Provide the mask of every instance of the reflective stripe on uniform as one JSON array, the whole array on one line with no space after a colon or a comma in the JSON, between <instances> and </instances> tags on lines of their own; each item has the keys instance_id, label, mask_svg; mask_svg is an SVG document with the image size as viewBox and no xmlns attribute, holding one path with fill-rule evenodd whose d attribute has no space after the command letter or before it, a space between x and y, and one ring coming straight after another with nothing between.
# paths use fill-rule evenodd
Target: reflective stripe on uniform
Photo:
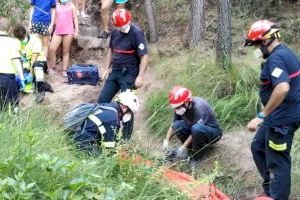
<instances>
[{"instance_id":1,"label":"reflective stripe on uniform","mask_svg":"<svg viewBox=\"0 0 300 200\"><path fill-rule=\"evenodd\" d=\"M101 143L103 147L110 148L114 148L116 146L116 142L103 142Z\"/></svg>"},{"instance_id":2,"label":"reflective stripe on uniform","mask_svg":"<svg viewBox=\"0 0 300 200\"><path fill-rule=\"evenodd\" d=\"M288 76L290 80L291 79L292 79L296 77L300 76L300 70L298 70L298 71L293 73ZM267 85L271 83L271 81L264 81L263 80L262 85Z\"/></svg>"},{"instance_id":3,"label":"reflective stripe on uniform","mask_svg":"<svg viewBox=\"0 0 300 200\"><path fill-rule=\"evenodd\" d=\"M102 122L99 118L92 114L91 113L88 117L89 119L97 125L99 131L102 135L106 133L106 129L105 128L102 124Z\"/></svg>"},{"instance_id":4,"label":"reflective stripe on uniform","mask_svg":"<svg viewBox=\"0 0 300 200\"><path fill-rule=\"evenodd\" d=\"M279 151L283 151L287 149L287 143L279 144L274 143L273 141L269 140L269 147L274 150Z\"/></svg>"},{"instance_id":5,"label":"reflective stripe on uniform","mask_svg":"<svg viewBox=\"0 0 300 200\"><path fill-rule=\"evenodd\" d=\"M116 49L112 49L113 53L126 54L135 54L136 51L134 49L130 50L124 50Z\"/></svg>"}]
</instances>

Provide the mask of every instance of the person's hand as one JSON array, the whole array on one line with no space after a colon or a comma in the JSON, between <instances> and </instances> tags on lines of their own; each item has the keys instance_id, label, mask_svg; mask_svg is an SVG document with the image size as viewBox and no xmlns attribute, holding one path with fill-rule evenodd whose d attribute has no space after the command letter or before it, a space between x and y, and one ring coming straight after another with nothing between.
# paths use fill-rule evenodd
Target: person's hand
<instances>
[{"instance_id":1,"label":"person's hand","mask_svg":"<svg viewBox=\"0 0 300 200\"><path fill-rule=\"evenodd\" d=\"M169 140L165 139L164 138L162 149L163 147L163 151L167 151L169 148Z\"/></svg>"},{"instance_id":2,"label":"person's hand","mask_svg":"<svg viewBox=\"0 0 300 200\"><path fill-rule=\"evenodd\" d=\"M138 88L139 88L143 86L143 80L144 82L143 78L144 79L142 76L138 76L135 81L135 87Z\"/></svg>"},{"instance_id":3,"label":"person's hand","mask_svg":"<svg viewBox=\"0 0 300 200\"><path fill-rule=\"evenodd\" d=\"M48 28L49 35L50 34L52 34L54 25L52 24L50 24Z\"/></svg>"},{"instance_id":4,"label":"person's hand","mask_svg":"<svg viewBox=\"0 0 300 200\"><path fill-rule=\"evenodd\" d=\"M252 132L255 132L258 126L261 125L264 120L260 118L256 117L250 121L247 126L248 130Z\"/></svg>"},{"instance_id":5,"label":"person's hand","mask_svg":"<svg viewBox=\"0 0 300 200\"><path fill-rule=\"evenodd\" d=\"M20 89L22 92L25 88L25 81L24 80L20 80L20 85L21 85Z\"/></svg>"},{"instance_id":6,"label":"person's hand","mask_svg":"<svg viewBox=\"0 0 300 200\"><path fill-rule=\"evenodd\" d=\"M187 156L187 151L186 147L182 145L182 146L179 147L176 151L176 157L181 158L186 158Z\"/></svg>"},{"instance_id":7,"label":"person's hand","mask_svg":"<svg viewBox=\"0 0 300 200\"><path fill-rule=\"evenodd\" d=\"M26 81L26 83L32 83L33 79L33 75L31 74L29 74L25 77L24 82Z\"/></svg>"},{"instance_id":8,"label":"person's hand","mask_svg":"<svg viewBox=\"0 0 300 200\"><path fill-rule=\"evenodd\" d=\"M109 72L107 69L104 69L101 76L101 80L104 81L107 79Z\"/></svg>"},{"instance_id":9,"label":"person's hand","mask_svg":"<svg viewBox=\"0 0 300 200\"><path fill-rule=\"evenodd\" d=\"M73 38L76 39L78 38L79 32L77 31L75 31L73 35Z\"/></svg>"}]
</instances>

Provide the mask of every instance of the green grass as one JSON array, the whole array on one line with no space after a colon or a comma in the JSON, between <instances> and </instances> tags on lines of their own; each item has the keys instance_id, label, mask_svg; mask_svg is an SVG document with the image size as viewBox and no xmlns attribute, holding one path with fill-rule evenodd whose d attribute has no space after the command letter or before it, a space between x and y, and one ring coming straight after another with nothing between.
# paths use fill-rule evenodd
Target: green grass
<instances>
[{"instance_id":1,"label":"green grass","mask_svg":"<svg viewBox=\"0 0 300 200\"><path fill-rule=\"evenodd\" d=\"M152 175L155 170L142 165L138 166L128 161L119 159L116 155L112 156L90 157L74 148L69 137L62 129L59 125L60 121L59 114L52 111L48 108L36 107L28 111L21 112L20 116L9 116L5 113L0 113L0 193L1 199L185 199L185 197L174 190L166 186Z\"/></svg>"},{"instance_id":2,"label":"green grass","mask_svg":"<svg viewBox=\"0 0 300 200\"><path fill-rule=\"evenodd\" d=\"M27 12L30 6L30 3L26 0L6 0L4 1L0 1L0 16L8 17L13 23L20 22L24 21L25 18L30 16L25 16L30 14Z\"/></svg>"}]
</instances>

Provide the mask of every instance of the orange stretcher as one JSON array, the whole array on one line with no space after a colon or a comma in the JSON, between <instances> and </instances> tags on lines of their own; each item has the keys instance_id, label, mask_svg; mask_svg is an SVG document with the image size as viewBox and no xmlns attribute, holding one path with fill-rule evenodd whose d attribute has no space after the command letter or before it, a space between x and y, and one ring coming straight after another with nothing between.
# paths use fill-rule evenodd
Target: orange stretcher
<instances>
[{"instance_id":1,"label":"orange stretcher","mask_svg":"<svg viewBox=\"0 0 300 200\"><path fill-rule=\"evenodd\" d=\"M217 188L213 183L209 184L205 184L198 181L192 177L192 176L185 173L176 171L165 167L161 167L155 175L159 174L161 176L172 186L176 188L185 194L193 200L230 200L230 198ZM155 167L155 166L151 161L143 159L140 155L136 155L131 158L130 158L133 162L134 164L138 165L143 164L150 167ZM121 155L120 153L121 159L128 159L128 155L126 153L122 153Z\"/></svg>"}]
</instances>

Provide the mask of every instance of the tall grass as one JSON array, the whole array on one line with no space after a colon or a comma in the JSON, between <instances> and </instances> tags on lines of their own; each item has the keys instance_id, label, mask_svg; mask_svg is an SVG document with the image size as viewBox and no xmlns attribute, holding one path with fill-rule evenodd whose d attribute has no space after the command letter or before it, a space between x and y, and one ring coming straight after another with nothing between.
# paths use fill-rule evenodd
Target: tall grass
<instances>
[{"instance_id":1,"label":"tall grass","mask_svg":"<svg viewBox=\"0 0 300 200\"><path fill-rule=\"evenodd\" d=\"M151 175L155 170L142 165L140 166L134 165L130 162L125 160L121 161L117 155L109 156L102 156L95 158L90 157L81 152L76 150L70 141L70 137L65 133L59 125L60 117L48 108L36 107L31 110L20 113L20 116L10 116L5 113L0 113L0 193L1 199L185 199L185 197L164 185Z\"/></svg>"},{"instance_id":2,"label":"tall grass","mask_svg":"<svg viewBox=\"0 0 300 200\"><path fill-rule=\"evenodd\" d=\"M0 16L3 16L9 18L13 23L22 21L26 18L27 12L30 6L30 1L24 0L7 0L3 1L0 1Z\"/></svg>"},{"instance_id":3,"label":"tall grass","mask_svg":"<svg viewBox=\"0 0 300 200\"><path fill-rule=\"evenodd\" d=\"M172 120L172 111L167 102L167 95L169 90L176 85L182 85L192 90L194 96L200 96L204 98L213 106L219 121L225 130L229 129L239 124L244 124L255 115L256 110L255 110L258 99L258 75L257 71L251 68L238 65L234 65L231 70L227 71L217 67L214 63L210 62L206 57L197 56L200 54L196 51L178 57L174 57L160 60L160 62L155 65L158 75L165 86L160 90L156 91L149 96L146 107L148 110L150 117L148 122L153 131L151 131L157 135L161 135L165 133Z\"/></svg>"}]
</instances>

